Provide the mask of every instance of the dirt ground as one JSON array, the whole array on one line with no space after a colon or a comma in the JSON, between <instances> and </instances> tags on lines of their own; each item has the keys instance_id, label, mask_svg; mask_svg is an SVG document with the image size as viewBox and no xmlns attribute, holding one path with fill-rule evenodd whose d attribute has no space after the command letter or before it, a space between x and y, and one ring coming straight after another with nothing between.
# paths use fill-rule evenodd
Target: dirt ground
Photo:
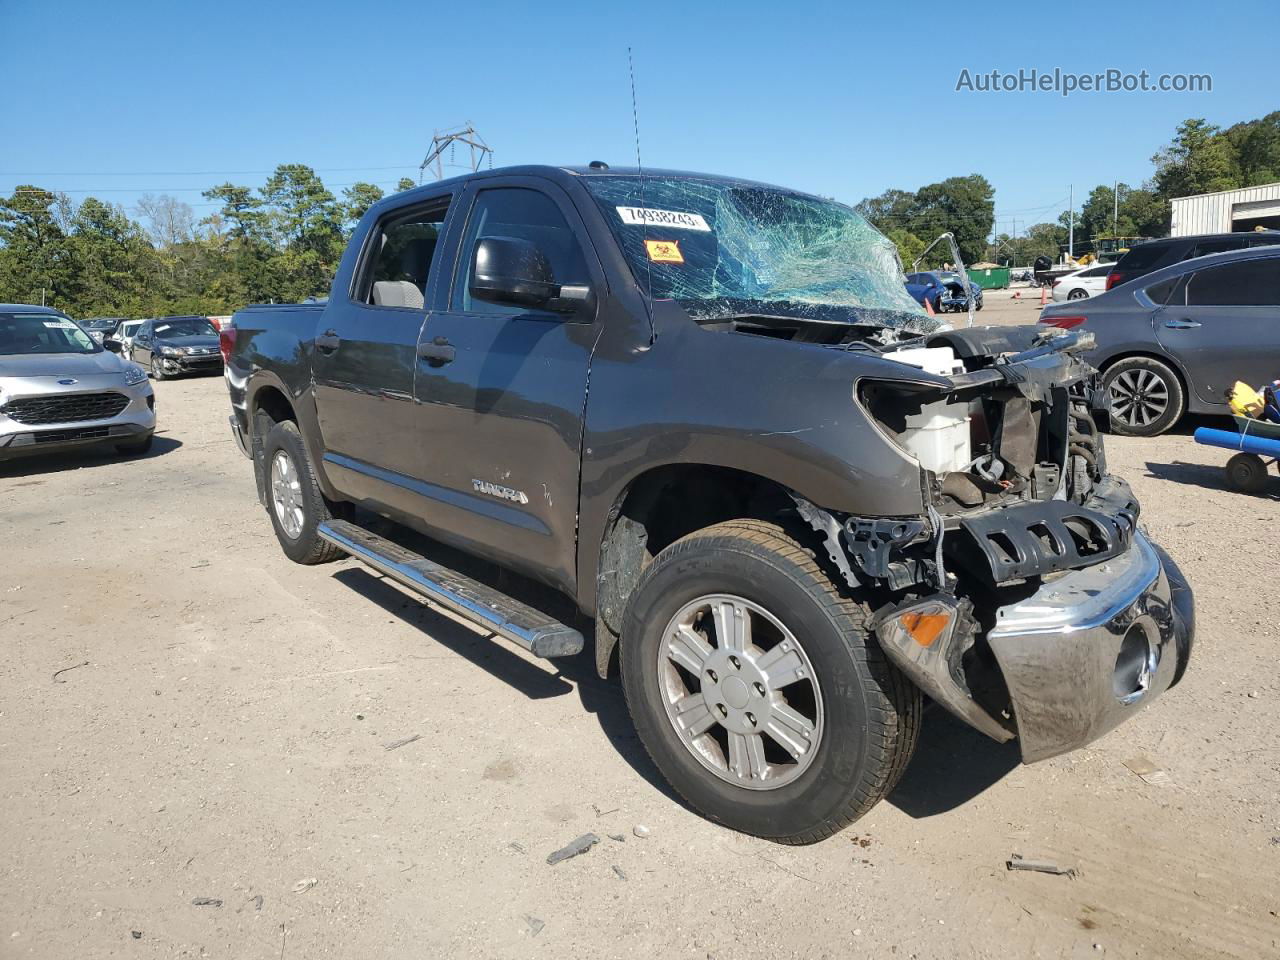
<instances>
[{"instance_id":1,"label":"dirt ground","mask_svg":"<svg viewBox=\"0 0 1280 960\"><path fill-rule=\"evenodd\" d=\"M633 735L618 682L596 680L589 652L566 662L537 661L462 624L349 561L316 568L295 566L282 556L227 427L228 399L220 378L159 383L160 434L152 455L134 461L96 453L0 465L0 957L422 958L426 957L899 958L1060 957L1259 958L1280 956L1280 694L1275 661L1280 602L1272 589L1280 478L1259 498L1223 489L1224 452L1192 445L1188 430L1154 440L1109 440L1111 466L1129 478L1144 505L1143 522L1183 567L1198 594L1199 640L1185 683L1090 748L1026 768L1013 745L1000 746L930 710L919 751L897 792L849 830L817 846L788 849L707 824L672 798ZM1006 871L1013 853L1075 868L1076 878ZM589 830L602 840L585 855L548 867L546 855ZM1034 319L1036 310L994 293L981 319ZM1142 779L1125 763L1145 758L1165 774Z\"/></svg>"}]
</instances>

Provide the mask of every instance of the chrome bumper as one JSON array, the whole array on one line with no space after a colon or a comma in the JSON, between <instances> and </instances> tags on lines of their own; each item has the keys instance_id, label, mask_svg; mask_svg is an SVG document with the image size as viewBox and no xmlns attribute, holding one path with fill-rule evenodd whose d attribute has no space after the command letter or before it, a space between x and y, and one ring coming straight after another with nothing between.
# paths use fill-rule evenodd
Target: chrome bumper
<instances>
[{"instance_id":1,"label":"chrome bumper","mask_svg":"<svg viewBox=\"0 0 1280 960\"><path fill-rule=\"evenodd\" d=\"M1173 685L1184 672L1194 638L1194 611L1191 590L1171 559L1141 534L1135 534L1132 547L1119 557L1056 578L1025 599L998 609L996 623L987 636L1008 688L1024 762L1034 762L1083 746L1113 729Z\"/></svg>"}]
</instances>

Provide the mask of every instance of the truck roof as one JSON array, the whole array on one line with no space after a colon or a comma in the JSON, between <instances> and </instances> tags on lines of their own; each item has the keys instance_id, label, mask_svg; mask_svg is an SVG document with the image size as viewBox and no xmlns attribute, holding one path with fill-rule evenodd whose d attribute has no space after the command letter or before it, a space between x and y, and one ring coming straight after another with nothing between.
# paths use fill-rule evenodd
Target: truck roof
<instances>
[{"instance_id":1,"label":"truck roof","mask_svg":"<svg viewBox=\"0 0 1280 960\"><path fill-rule=\"evenodd\" d=\"M536 176L563 183L571 179L600 176L619 177L658 177L676 179L715 180L782 191L800 196L816 196L792 188L730 176L661 168L613 167L601 167L566 165L527 164L510 166L468 173L422 185L403 192L389 195L373 207L379 209L395 200L396 205L402 202L407 194L428 194L447 186L462 185L471 180L510 176Z\"/></svg>"}]
</instances>

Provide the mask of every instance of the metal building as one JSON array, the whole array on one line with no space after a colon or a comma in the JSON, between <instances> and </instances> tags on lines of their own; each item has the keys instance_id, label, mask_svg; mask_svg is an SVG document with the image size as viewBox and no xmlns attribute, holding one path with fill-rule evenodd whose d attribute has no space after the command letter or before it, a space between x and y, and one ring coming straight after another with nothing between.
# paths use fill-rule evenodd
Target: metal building
<instances>
[{"instance_id":1,"label":"metal building","mask_svg":"<svg viewBox=\"0 0 1280 960\"><path fill-rule=\"evenodd\" d=\"M1259 227L1280 229L1280 182L1264 185L1172 199L1171 237L1217 233L1251 231Z\"/></svg>"}]
</instances>

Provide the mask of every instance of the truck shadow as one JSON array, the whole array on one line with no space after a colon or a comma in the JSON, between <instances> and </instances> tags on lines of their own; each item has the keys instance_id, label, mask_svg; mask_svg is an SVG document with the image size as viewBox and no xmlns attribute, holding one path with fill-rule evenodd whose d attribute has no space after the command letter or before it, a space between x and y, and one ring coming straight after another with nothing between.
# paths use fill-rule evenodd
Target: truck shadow
<instances>
[{"instance_id":1,"label":"truck shadow","mask_svg":"<svg viewBox=\"0 0 1280 960\"><path fill-rule=\"evenodd\" d=\"M995 785L1021 762L1021 754L1016 741L1000 744L967 726L940 707L929 703L926 708L916 752L900 783L887 798L888 802L912 818L921 819L939 815L961 807Z\"/></svg>"},{"instance_id":2,"label":"truck shadow","mask_svg":"<svg viewBox=\"0 0 1280 960\"><path fill-rule=\"evenodd\" d=\"M572 657L534 661L499 637L488 636L481 630L462 623L370 569L357 565L337 570L332 577L397 618L429 635L438 644L534 701L577 693L582 708L595 717L606 739L628 765L667 798L687 806L659 774L636 735L616 672L607 680L601 680L595 670L593 623L579 614L573 602L559 592L422 536L362 514L359 522L398 543L548 613L581 631L586 641L583 653Z\"/></svg>"}]
</instances>

